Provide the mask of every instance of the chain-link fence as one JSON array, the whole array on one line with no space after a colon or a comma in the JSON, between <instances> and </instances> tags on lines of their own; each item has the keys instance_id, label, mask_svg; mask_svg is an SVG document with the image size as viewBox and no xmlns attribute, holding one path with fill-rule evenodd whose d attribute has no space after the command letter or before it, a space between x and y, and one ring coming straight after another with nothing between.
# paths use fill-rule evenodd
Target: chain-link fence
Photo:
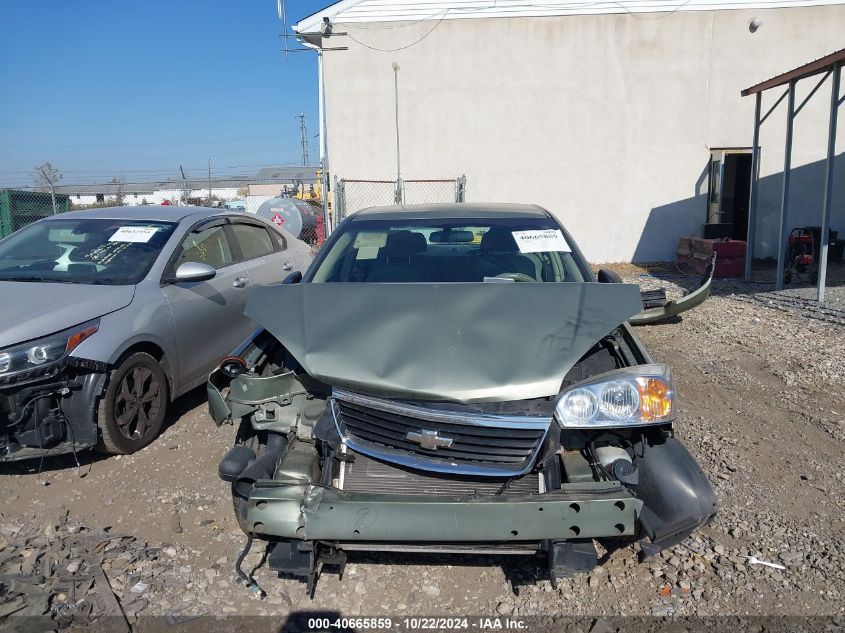
<instances>
[{"instance_id":1,"label":"chain-link fence","mask_svg":"<svg viewBox=\"0 0 845 633\"><path fill-rule=\"evenodd\" d=\"M69 196L60 194L53 194L47 191L20 189L0 189L0 239L31 223L54 214L69 211L72 207Z\"/></svg>"},{"instance_id":2,"label":"chain-link fence","mask_svg":"<svg viewBox=\"0 0 845 633\"><path fill-rule=\"evenodd\" d=\"M463 202L466 188L466 176L461 176L453 179L426 179L376 180L350 179L335 178L335 201L337 209L336 222L339 222L352 213L370 207L398 204L418 204L448 202Z\"/></svg>"},{"instance_id":3,"label":"chain-link fence","mask_svg":"<svg viewBox=\"0 0 845 633\"><path fill-rule=\"evenodd\" d=\"M403 203L408 204L420 204L442 202L462 201L462 190L465 177L452 180L431 180L419 179L403 180Z\"/></svg>"},{"instance_id":4,"label":"chain-link fence","mask_svg":"<svg viewBox=\"0 0 845 633\"><path fill-rule=\"evenodd\" d=\"M396 182L391 180L336 179L336 191L337 215L338 222L348 215L362 209L375 206L383 206L395 204L396 200Z\"/></svg>"}]
</instances>

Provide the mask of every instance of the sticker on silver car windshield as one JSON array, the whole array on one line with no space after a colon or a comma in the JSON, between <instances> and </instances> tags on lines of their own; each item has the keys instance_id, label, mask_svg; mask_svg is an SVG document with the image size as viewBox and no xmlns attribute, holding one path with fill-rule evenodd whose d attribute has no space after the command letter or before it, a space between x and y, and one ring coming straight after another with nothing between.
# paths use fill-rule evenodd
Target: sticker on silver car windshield
<instances>
[{"instance_id":1,"label":"sticker on silver car windshield","mask_svg":"<svg viewBox=\"0 0 845 633\"><path fill-rule=\"evenodd\" d=\"M110 242L146 243L151 239L158 229L157 227L131 226L124 226L119 228L115 232L109 239Z\"/></svg>"},{"instance_id":2,"label":"sticker on silver car windshield","mask_svg":"<svg viewBox=\"0 0 845 633\"><path fill-rule=\"evenodd\" d=\"M554 252L554 251L565 252L571 252L571 249L562 233L560 229L547 229L541 230L512 231L512 235L521 253Z\"/></svg>"}]
</instances>

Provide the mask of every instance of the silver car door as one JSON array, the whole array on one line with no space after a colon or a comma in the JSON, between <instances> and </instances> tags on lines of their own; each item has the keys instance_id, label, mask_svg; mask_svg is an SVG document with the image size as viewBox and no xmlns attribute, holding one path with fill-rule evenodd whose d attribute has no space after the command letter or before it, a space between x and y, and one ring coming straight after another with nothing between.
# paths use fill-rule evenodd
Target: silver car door
<instances>
[{"instance_id":1,"label":"silver car door","mask_svg":"<svg viewBox=\"0 0 845 633\"><path fill-rule=\"evenodd\" d=\"M294 263L289 255L286 242L279 233L265 226L261 222L237 219L233 219L229 227L230 233L238 251L239 258L247 268L253 286L260 286L280 283L294 268Z\"/></svg>"},{"instance_id":2,"label":"silver car door","mask_svg":"<svg viewBox=\"0 0 845 633\"><path fill-rule=\"evenodd\" d=\"M243 314L250 284L248 264L236 261L235 252L224 227L226 221L221 219L209 224L204 224L189 233L182 242L170 265L171 274L184 262L200 262L215 268L217 275L209 281L172 283L166 285L163 290L169 304L175 329L179 369L179 387L183 386L204 377L255 328L254 323Z\"/></svg>"}]
</instances>

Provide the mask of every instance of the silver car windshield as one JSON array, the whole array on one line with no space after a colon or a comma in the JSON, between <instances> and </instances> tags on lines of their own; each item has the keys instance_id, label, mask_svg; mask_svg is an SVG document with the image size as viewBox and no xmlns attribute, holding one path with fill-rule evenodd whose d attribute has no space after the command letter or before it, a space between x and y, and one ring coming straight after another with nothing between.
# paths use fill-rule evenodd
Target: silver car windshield
<instances>
[{"instance_id":1,"label":"silver car windshield","mask_svg":"<svg viewBox=\"0 0 845 633\"><path fill-rule=\"evenodd\" d=\"M175 223L135 220L83 219L52 219L32 224L16 232L0 242L0 281L35 281L68 283L117 285L137 283L146 275L174 230Z\"/></svg>"},{"instance_id":2,"label":"silver car windshield","mask_svg":"<svg viewBox=\"0 0 845 633\"><path fill-rule=\"evenodd\" d=\"M355 220L344 225L329 243L309 281L322 282L416 283L524 281L549 282L583 282L587 277L586 266L572 248L563 232L550 218L480 218L456 220Z\"/></svg>"}]
</instances>

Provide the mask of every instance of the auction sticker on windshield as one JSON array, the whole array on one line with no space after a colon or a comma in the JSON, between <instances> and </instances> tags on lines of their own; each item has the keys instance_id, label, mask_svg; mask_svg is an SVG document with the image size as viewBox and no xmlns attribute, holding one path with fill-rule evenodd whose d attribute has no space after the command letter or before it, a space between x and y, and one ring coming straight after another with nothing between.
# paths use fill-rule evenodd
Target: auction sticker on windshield
<instances>
[{"instance_id":1,"label":"auction sticker on windshield","mask_svg":"<svg viewBox=\"0 0 845 633\"><path fill-rule=\"evenodd\" d=\"M357 234L353 246L357 251L356 260L369 260L376 259L380 248L385 246L387 238L387 232L372 232L362 231Z\"/></svg>"},{"instance_id":2,"label":"auction sticker on windshield","mask_svg":"<svg viewBox=\"0 0 845 633\"><path fill-rule=\"evenodd\" d=\"M513 231L512 234L521 253L554 252L571 252L571 249L562 233L560 229L545 229L538 230Z\"/></svg>"},{"instance_id":3,"label":"auction sticker on windshield","mask_svg":"<svg viewBox=\"0 0 845 633\"><path fill-rule=\"evenodd\" d=\"M146 243L151 239L158 229L157 227L131 226L124 226L119 228L108 240L111 242Z\"/></svg>"}]
</instances>

